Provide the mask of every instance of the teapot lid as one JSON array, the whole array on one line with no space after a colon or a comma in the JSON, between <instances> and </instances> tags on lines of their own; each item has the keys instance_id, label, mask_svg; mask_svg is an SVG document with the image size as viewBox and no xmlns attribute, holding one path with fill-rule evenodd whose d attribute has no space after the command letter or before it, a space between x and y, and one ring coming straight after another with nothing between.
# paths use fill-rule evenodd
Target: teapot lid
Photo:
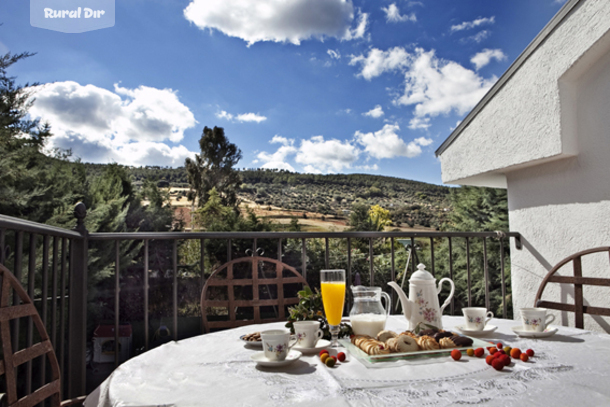
<instances>
[{"instance_id":1,"label":"teapot lid","mask_svg":"<svg viewBox=\"0 0 610 407\"><path fill-rule=\"evenodd\" d=\"M421 263L417 266L418 270L414 272L410 279L411 282L411 280L415 280L434 281L435 279L433 275L426 270L425 269L425 265Z\"/></svg>"}]
</instances>

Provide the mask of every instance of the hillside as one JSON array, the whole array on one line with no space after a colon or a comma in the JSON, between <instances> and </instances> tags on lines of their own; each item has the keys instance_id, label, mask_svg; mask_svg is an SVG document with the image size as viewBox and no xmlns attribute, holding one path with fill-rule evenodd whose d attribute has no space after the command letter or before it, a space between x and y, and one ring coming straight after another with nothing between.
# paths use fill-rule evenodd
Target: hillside
<instances>
[{"instance_id":1,"label":"hillside","mask_svg":"<svg viewBox=\"0 0 610 407\"><path fill-rule=\"evenodd\" d=\"M293 173L286 171L255 169L240 170L243 182L239 196L243 203L256 210L256 214L271 218L283 218L291 216L307 217L307 212L316 213L329 219L344 220L349 216L349 211L354 204L379 205L390 210L395 227L415 227L438 228L444 219L448 208L447 197L450 188L442 186L392 177L363 174L331 174L325 175ZM138 185L146 179L156 181L160 187L188 187L188 179L184 168L144 167L126 167L133 178L134 184ZM185 192L178 189L172 193L172 202L178 206L187 206ZM87 171L91 176L102 171L103 165L86 164Z\"/></svg>"}]
</instances>

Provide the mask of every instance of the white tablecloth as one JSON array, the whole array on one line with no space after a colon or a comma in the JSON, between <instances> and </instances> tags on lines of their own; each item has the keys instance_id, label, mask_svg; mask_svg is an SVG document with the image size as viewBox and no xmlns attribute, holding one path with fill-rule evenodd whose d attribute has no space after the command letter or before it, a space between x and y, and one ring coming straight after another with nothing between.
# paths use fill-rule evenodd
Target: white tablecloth
<instances>
[{"instance_id":1,"label":"white tablecloth","mask_svg":"<svg viewBox=\"0 0 610 407\"><path fill-rule=\"evenodd\" d=\"M315 355L303 355L300 360L284 368L260 368L249 358L255 350L245 347L239 339L239 335L284 325L280 324L254 325L196 337L163 345L124 363L87 399L85 406L308 406L321 405L344 406L444 406L462 404L492 406L610 406L610 336L561 326L557 335L544 339L518 338L509 328L519 323L509 320L494 319L489 323L500 328L485 338L522 349L533 348L537 355L526 363L519 361L501 371L496 371L481 358L464 356L458 363L447 357L428 360L423 364L385 363L381 367L367 368L353 357L331 369L323 365ZM392 316L385 327L399 332L407 329L407 321L401 316ZM443 317L445 330L463 323L463 317Z\"/></svg>"}]
</instances>

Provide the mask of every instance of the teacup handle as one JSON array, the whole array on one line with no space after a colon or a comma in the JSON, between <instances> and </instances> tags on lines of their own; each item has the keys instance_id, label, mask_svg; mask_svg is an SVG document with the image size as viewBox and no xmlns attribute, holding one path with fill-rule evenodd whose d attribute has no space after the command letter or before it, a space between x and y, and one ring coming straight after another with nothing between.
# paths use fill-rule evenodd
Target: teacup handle
<instances>
[{"instance_id":1,"label":"teacup handle","mask_svg":"<svg viewBox=\"0 0 610 407\"><path fill-rule=\"evenodd\" d=\"M288 348L292 348L298 341L297 337L294 335L290 335L288 346ZM293 343L292 344L289 342L293 341Z\"/></svg>"},{"instance_id":2,"label":"teacup handle","mask_svg":"<svg viewBox=\"0 0 610 407\"><path fill-rule=\"evenodd\" d=\"M487 326L487 324L494 316L493 312L492 311L488 311L486 314L485 326L486 324Z\"/></svg>"},{"instance_id":3,"label":"teacup handle","mask_svg":"<svg viewBox=\"0 0 610 407\"><path fill-rule=\"evenodd\" d=\"M553 314L548 314L545 319L545 327L548 327L549 324L555 320L555 315ZM549 318L550 316L550 320Z\"/></svg>"},{"instance_id":4,"label":"teacup handle","mask_svg":"<svg viewBox=\"0 0 610 407\"><path fill-rule=\"evenodd\" d=\"M317 338L318 340L321 339L324 334L324 332L322 330L318 329L316 333Z\"/></svg>"}]
</instances>

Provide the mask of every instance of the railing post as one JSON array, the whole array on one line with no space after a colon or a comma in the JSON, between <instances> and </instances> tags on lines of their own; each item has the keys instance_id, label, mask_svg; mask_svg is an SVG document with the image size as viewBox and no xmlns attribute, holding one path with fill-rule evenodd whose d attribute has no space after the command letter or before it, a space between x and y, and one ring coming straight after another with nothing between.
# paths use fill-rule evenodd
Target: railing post
<instances>
[{"instance_id":1,"label":"railing post","mask_svg":"<svg viewBox=\"0 0 610 407\"><path fill-rule=\"evenodd\" d=\"M66 398L73 398L85 394L86 390L86 344L87 310L88 232L84 224L84 220L86 216L86 205L81 202L74 207L74 214L78 222L74 229L81 234L82 239L73 239L71 243L70 260L69 301L68 366L68 394Z\"/></svg>"}]
</instances>

